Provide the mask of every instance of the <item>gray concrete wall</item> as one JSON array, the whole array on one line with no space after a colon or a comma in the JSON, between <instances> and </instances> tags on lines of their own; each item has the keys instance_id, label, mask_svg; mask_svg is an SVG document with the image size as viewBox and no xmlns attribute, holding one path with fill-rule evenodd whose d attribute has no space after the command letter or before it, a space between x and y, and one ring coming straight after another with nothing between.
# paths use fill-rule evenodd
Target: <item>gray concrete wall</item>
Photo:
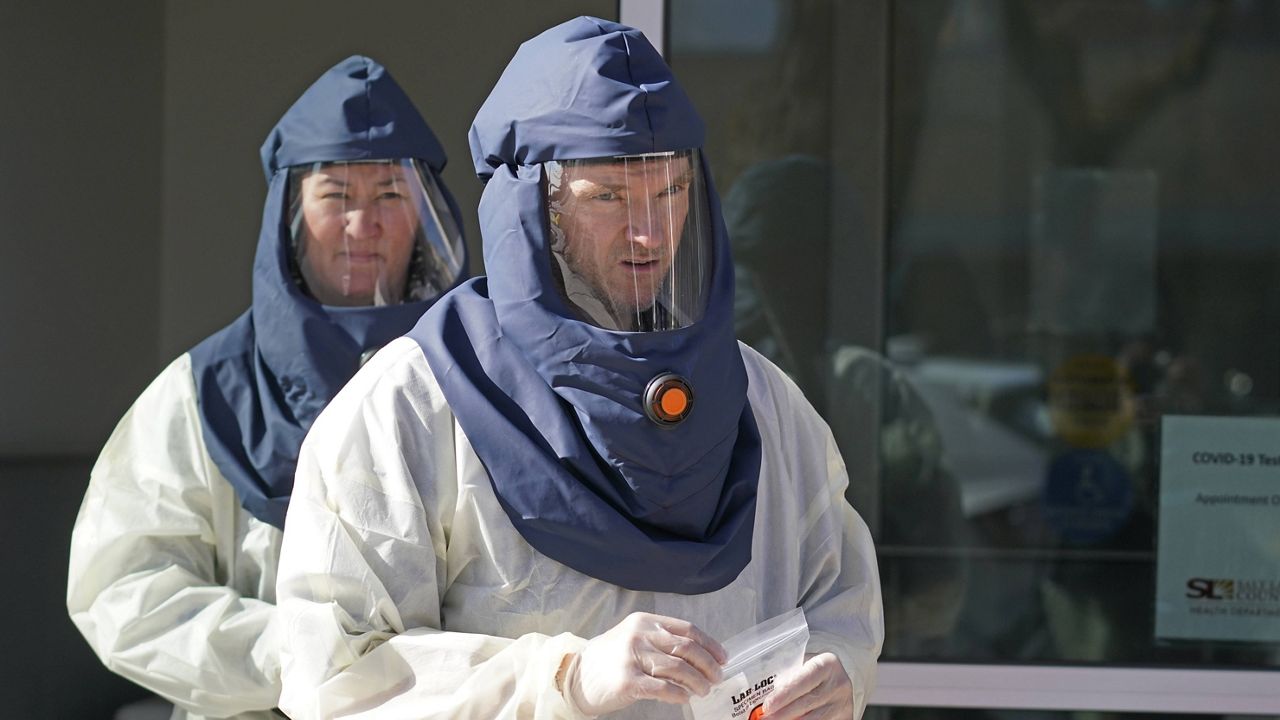
<instances>
[{"instance_id":1,"label":"gray concrete wall","mask_svg":"<svg viewBox=\"0 0 1280 720\"><path fill-rule=\"evenodd\" d=\"M0 656L0 688L4 698L0 718L53 718L73 720L109 720L120 705L149 695L145 690L105 669L69 619L65 607L66 574L71 532L92 461L92 457L50 457L0 461L0 506L6 509L0 524L0 573L6 591L0 596L0 616L7 619L3 652Z\"/></svg>"},{"instance_id":2,"label":"gray concrete wall","mask_svg":"<svg viewBox=\"0 0 1280 720\"><path fill-rule=\"evenodd\" d=\"M0 457L96 452L118 418L157 370L156 352L158 311L163 19L161 0L111 4L54 0L38 3L5 2L0 9L0 204L0 432Z\"/></svg>"},{"instance_id":3,"label":"gray concrete wall","mask_svg":"<svg viewBox=\"0 0 1280 720\"><path fill-rule=\"evenodd\" d=\"M146 693L104 669L67 617L64 596L70 533L93 457L120 416L157 370L161 171L163 4L160 0L113 4L53 0L39 3L3 3L0 12L0 219L0 407L0 577L5 578L0 614L9 620L0 669L5 699L0 717L109 719L118 705Z\"/></svg>"}]
</instances>

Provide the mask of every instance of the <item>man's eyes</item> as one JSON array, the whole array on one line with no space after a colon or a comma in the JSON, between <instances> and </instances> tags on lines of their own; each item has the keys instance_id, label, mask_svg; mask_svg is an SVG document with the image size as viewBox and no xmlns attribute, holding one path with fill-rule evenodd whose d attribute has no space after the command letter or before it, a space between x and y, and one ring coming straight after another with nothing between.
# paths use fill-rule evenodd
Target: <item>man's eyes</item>
<instances>
[{"instance_id":1,"label":"man's eyes","mask_svg":"<svg viewBox=\"0 0 1280 720\"><path fill-rule=\"evenodd\" d=\"M685 184L674 184L656 193L655 197L666 197L678 195L684 193L689 187ZM589 199L603 201L611 201L621 199L620 193L612 191L602 191L591 195Z\"/></svg>"}]
</instances>

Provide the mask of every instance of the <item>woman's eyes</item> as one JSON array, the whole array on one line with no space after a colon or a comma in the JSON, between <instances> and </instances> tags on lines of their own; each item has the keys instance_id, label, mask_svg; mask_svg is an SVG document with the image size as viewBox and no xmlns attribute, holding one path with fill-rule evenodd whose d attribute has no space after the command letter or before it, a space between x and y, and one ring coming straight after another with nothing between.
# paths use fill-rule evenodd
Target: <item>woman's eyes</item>
<instances>
[{"instance_id":1,"label":"woman's eyes","mask_svg":"<svg viewBox=\"0 0 1280 720\"><path fill-rule=\"evenodd\" d=\"M322 194L320 199L332 201L352 201L351 195L344 192L335 191ZM398 201L406 199L405 193L397 191L385 191L380 193L376 196L378 200L389 200Z\"/></svg>"}]
</instances>

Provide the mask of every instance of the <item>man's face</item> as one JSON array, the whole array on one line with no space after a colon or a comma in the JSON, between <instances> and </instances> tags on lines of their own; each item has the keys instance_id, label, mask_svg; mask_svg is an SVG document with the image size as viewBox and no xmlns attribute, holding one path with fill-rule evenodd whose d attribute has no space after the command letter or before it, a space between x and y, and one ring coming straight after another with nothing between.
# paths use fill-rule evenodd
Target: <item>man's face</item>
<instances>
[{"instance_id":1,"label":"man's face","mask_svg":"<svg viewBox=\"0 0 1280 720\"><path fill-rule=\"evenodd\" d=\"M569 267L590 285L600 299L607 301L617 314L648 310L666 280L678 247L689 209L693 170L688 156L653 161L637 159L565 165L557 198L560 214L555 220L565 235L564 258Z\"/></svg>"},{"instance_id":2,"label":"man's face","mask_svg":"<svg viewBox=\"0 0 1280 720\"><path fill-rule=\"evenodd\" d=\"M399 163L355 163L324 165L304 176L300 184L301 229L299 235L301 273L315 299L324 305L357 306L399 302L403 297L419 219L411 188L410 169Z\"/></svg>"}]
</instances>

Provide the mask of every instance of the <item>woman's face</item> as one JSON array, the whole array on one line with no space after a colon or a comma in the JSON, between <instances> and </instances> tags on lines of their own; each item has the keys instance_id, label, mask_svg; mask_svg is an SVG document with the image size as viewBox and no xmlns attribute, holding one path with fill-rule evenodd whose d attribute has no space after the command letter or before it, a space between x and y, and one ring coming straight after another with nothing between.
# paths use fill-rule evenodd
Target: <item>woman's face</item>
<instances>
[{"instance_id":1,"label":"woman's face","mask_svg":"<svg viewBox=\"0 0 1280 720\"><path fill-rule=\"evenodd\" d=\"M410 190L412 178L403 164L387 162L322 165L303 176L299 187L301 221L298 227L298 261L302 276L312 296L322 304L337 306L360 306L398 303L403 299L413 247L419 226L418 210Z\"/></svg>"}]
</instances>

